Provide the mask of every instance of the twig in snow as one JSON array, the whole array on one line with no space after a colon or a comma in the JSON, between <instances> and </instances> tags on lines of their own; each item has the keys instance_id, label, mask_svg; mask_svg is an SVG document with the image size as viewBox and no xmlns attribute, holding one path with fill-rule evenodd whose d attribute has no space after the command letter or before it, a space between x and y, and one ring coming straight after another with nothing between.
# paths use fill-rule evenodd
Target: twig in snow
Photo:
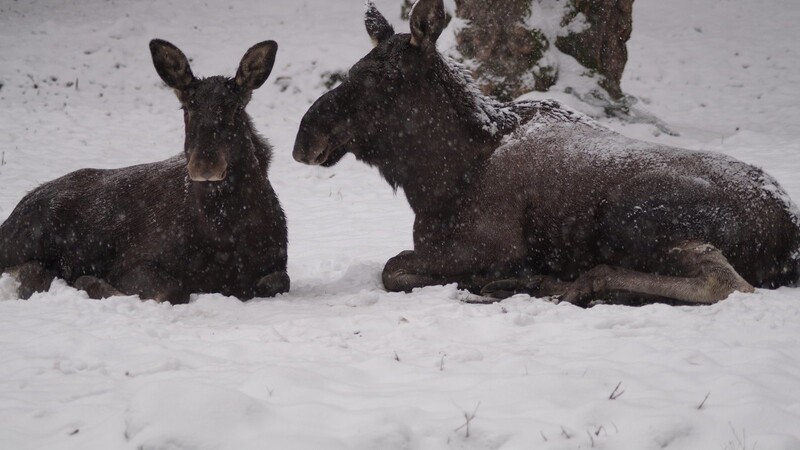
<instances>
[{"instance_id":1,"label":"twig in snow","mask_svg":"<svg viewBox=\"0 0 800 450\"><path fill-rule=\"evenodd\" d=\"M540 429L540 434L542 437L544 441L544 442L548 442L548 439L547 438L541 430Z\"/></svg>"},{"instance_id":2,"label":"twig in snow","mask_svg":"<svg viewBox=\"0 0 800 450\"><path fill-rule=\"evenodd\" d=\"M729 441L728 443L724 448L724 450L747 450L746 431L744 428L742 431L741 437L738 435L734 427L730 421L728 426L730 427L736 441L737 442ZM752 445L752 450L756 450L757 442Z\"/></svg>"},{"instance_id":3,"label":"twig in snow","mask_svg":"<svg viewBox=\"0 0 800 450\"><path fill-rule=\"evenodd\" d=\"M400 362L400 360L399 356L395 350L394 353L394 359L398 362Z\"/></svg>"},{"instance_id":4,"label":"twig in snow","mask_svg":"<svg viewBox=\"0 0 800 450\"><path fill-rule=\"evenodd\" d=\"M461 300L461 302L467 304L486 305L498 303L502 300L486 297L470 296Z\"/></svg>"},{"instance_id":5,"label":"twig in snow","mask_svg":"<svg viewBox=\"0 0 800 450\"><path fill-rule=\"evenodd\" d=\"M444 369L444 361L446 354L442 354L441 356L440 365L440 371L443 371Z\"/></svg>"},{"instance_id":6,"label":"twig in snow","mask_svg":"<svg viewBox=\"0 0 800 450\"><path fill-rule=\"evenodd\" d=\"M596 430L594 434L596 435L594 436L599 436L600 432L605 430L604 426L600 425ZM606 435L607 437L607 433L606 431Z\"/></svg>"},{"instance_id":7,"label":"twig in snow","mask_svg":"<svg viewBox=\"0 0 800 450\"><path fill-rule=\"evenodd\" d=\"M472 420L476 417L476 413L481 403L479 401L471 415L464 411L465 423L453 431L457 432L463 428L466 428L465 435L466 439L470 437L470 424Z\"/></svg>"},{"instance_id":8,"label":"twig in snow","mask_svg":"<svg viewBox=\"0 0 800 450\"><path fill-rule=\"evenodd\" d=\"M705 397L702 402L698 405L697 409L700 410L701 410L706 402L710 395L710 391Z\"/></svg>"},{"instance_id":9,"label":"twig in snow","mask_svg":"<svg viewBox=\"0 0 800 450\"><path fill-rule=\"evenodd\" d=\"M3 151L1 156L0 157L0 166L4 166L5 164L5 151Z\"/></svg>"},{"instance_id":10,"label":"twig in snow","mask_svg":"<svg viewBox=\"0 0 800 450\"><path fill-rule=\"evenodd\" d=\"M610 400L615 400L621 396L623 393L624 395L625 390L618 391L621 385L621 380L612 392L609 397Z\"/></svg>"},{"instance_id":11,"label":"twig in snow","mask_svg":"<svg viewBox=\"0 0 800 450\"><path fill-rule=\"evenodd\" d=\"M590 439L590 447L593 448L594 448L595 445L592 433L588 430L585 431Z\"/></svg>"},{"instance_id":12,"label":"twig in snow","mask_svg":"<svg viewBox=\"0 0 800 450\"><path fill-rule=\"evenodd\" d=\"M566 439L571 439L572 437L573 436L569 434L563 426L561 426L562 434Z\"/></svg>"}]
</instances>

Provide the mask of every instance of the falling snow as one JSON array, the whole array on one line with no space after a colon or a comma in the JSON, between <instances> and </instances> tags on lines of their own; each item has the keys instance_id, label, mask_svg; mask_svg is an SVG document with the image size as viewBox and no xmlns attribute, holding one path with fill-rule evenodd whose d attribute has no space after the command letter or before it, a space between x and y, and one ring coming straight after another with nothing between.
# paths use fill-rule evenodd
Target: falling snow
<instances>
[{"instance_id":1,"label":"falling snow","mask_svg":"<svg viewBox=\"0 0 800 450\"><path fill-rule=\"evenodd\" d=\"M301 116L324 90L321 73L345 70L372 48L364 29L362 1L292 0L209 2L188 7L178 2L117 2L68 0L64 2L5 2L0 8L0 153L0 221L25 194L43 182L83 167L111 168L162 160L179 153L183 145L183 120L173 93L163 86L151 64L147 43L154 36L171 40L187 53L197 74L233 74L244 51L256 42L274 38L281 46L272 76L247 107L257 129L275 146L270 178L287 213L290 233L289 259L292 293L245 303L218 295L196 295L190 305L173 306L124 297L97 302L59 281L27 302L15 299L15 281L4 275L0 284L0 449L309 449L721 449L800 450L800 292L797 287L734 295L719 304L697 308L654 305L638 308L600 306L587 310L519 296L495 305L464 305L465 294L451 286L422 288L410 294L386 293L381 287L380 274L384 261L412 245L413 216L402 194L396 196L374 170L348 157L331 170L296 164L290 155ZM800 62L796 47L800 10L795 1L637 0L623 89L682 135L667 136L646 125L626 125L604 119L599 125L656 144L725 154L761 167L784 187L770 192L800 200ZM377 6L400 32L409 28L399 17L400 1L376 0ZM525 97L533 103L552 96L566 107L586 112L586 106L559 90ZM483 113L523 116L489 102ZM444 35L439 50L453 40Z\"/></svg>"}]
</instances>

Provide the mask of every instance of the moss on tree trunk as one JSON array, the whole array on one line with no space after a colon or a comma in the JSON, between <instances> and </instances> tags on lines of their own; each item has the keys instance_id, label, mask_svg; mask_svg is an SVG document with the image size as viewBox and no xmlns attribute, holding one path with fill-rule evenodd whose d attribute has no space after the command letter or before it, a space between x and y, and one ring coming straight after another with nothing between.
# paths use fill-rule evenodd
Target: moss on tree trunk
<instances>
[{"instance_id":1,"label":"moss on tree trunk","mask_svg":"<svg viewBox=\"0 0 800 450\"><path fill-rule=\"evenodd\" d=\"M571 17L566 17L562 23L568 23L578 14L582 13L590 26L583 32L560 37L555 42L556 47L564 53L572 56L583 66L595 71L604 77L599 83L615 101L623 96L620 83L627 60L627 49L626 44L632 33L632 14L633 0L571 0Z\"/></svg>"},{"instance_id":2,"label":"moss on tree trunk","mask_svg":"<svg viewBox=\"0 0 800 450\"><path fill-rule=\"evenodd\" d=\"M549 65L543 58L552 44L562 52L573 57L591 73L599 74L599 85L614 101L621 98L620 80L627 60L626 43L630 36L632 27L632 0L568 0L558 26L565 27L580 15L587 26L574 33L562 33L550 43L544 32L528 25L534 3L552 2L556 0L456 0L456 16L467 22L457 33L457 51L474 64L475 76L484 91L506 101L532 90L547 91L557 82L560 68Z\"/></svg>"}]
</instances>

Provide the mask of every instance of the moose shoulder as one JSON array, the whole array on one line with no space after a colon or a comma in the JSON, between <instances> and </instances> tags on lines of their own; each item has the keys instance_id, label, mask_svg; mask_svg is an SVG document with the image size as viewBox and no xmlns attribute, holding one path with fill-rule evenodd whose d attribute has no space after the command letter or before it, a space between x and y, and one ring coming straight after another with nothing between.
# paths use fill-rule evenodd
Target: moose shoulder
<instances>
[{"instance_id":1,"label":"moose shoulder","mask_svg":"<svg viewBox=\"0 0 800 450\"><path fill-rule=\"evenodd\" d=\"M274 64L277 46L272 40L260 43L247 50L234 79L218 76L200 79L193 75L187 58L177 47L163 40L152 40L149 45L156 70L165 83L175 91L182 106L185 125L185 152L164 161L112 170L82 169L40 186L23 199L0 228L0 270L15 273L21 283L20 296L26 298L36 291L46 290L55 275L86 291L95 299L117 294L139 295L143 298L180 303L188 301L190 292L220 293L246 299L258 296L272 296L290 289L286 268L287 233L284 214L267 177L272 148L255 131L245 108L253 90L264 84Z\"/></svg>"},{"instance_id":2,"label":"moose shoulder","mask_svg":"<svg viewBox=\"0 0 800 450\"><path fill-rule=\"evenodd\" d=\"M387 289L395 291L452 282L488 296L503 297L519 292L535 295L560 295L562 300L579 304L605 297L637 301L667 300L691 303L713 303L736 291L751 292L754 287L775 287L797 282L800 253L800 221L797 210L777 183L759 169L718 153L694 152L628 139L550 101L503 104L481 95L464 69L436 52L436 41L446 22L442 0L418 0L410 19L411 34L397 34L369 1L365 26L376 47L353 67L344 83L318 99L303 118L294 148L294 158L301 163L332 166L348 152L377 169L393 187L402 187L414 212L414 250L401 253L387 262L382 276Z\"/></svg>"}]
</instances>

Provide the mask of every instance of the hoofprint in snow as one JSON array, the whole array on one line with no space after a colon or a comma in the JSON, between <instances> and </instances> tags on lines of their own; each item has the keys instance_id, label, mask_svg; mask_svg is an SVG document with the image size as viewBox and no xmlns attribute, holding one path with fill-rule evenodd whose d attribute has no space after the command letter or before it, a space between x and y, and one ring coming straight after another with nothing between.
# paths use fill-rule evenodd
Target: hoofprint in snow
<instances>
[{"instance_id":1,"label":"hoofprint in snow","mask_svg":"<svg viewBox=\"0 0 800 450\"><path fill-rule=\"evenodd\" d=\"M183 137L181 115L150 65L147 41L158 36L189 50L198 73L233 73L243 45L272 38L282 45L272 79L247 107L257 127L276 147L270 175L289 219L291 295L245 303L216 295L197 296L191 305L174 307L123 296L98 303L60 282L27 302L14 300L12 279L0 279L0 380L0 448L299 448L417 448L800 449L800 327L800 292L792 288L735 295L714 306L695 308L654 305L641 308L601 306L586 310L518 296L497 305L462 305L463 294L451 286L426 288L407 295L385 293L380 286L381 263L411 245L412 213L372 170L348 158L333 169L310 168L291 161L291 147L301 115L322 92L320 73L346 69L371 48L362 23L362 2L251 0L187 7L171 2L70 1L55 5L21 2L0 6L0 221L32 187L81 167L118 167L163 159L180 151ZM655 136L651 127L603 122L625 135L663 144L721 152L760 166L776 178L794 200L800 199L800 107L797 102L800 62L795 45L800 11L791 0L770 3L642 0L636 3L630 61L622 87L681 133L681 137ZM378 7L402 30L397 2L381 0ZM561 101L570 105L569 95L550 92Z\"/></svg>"}]
</instances>

